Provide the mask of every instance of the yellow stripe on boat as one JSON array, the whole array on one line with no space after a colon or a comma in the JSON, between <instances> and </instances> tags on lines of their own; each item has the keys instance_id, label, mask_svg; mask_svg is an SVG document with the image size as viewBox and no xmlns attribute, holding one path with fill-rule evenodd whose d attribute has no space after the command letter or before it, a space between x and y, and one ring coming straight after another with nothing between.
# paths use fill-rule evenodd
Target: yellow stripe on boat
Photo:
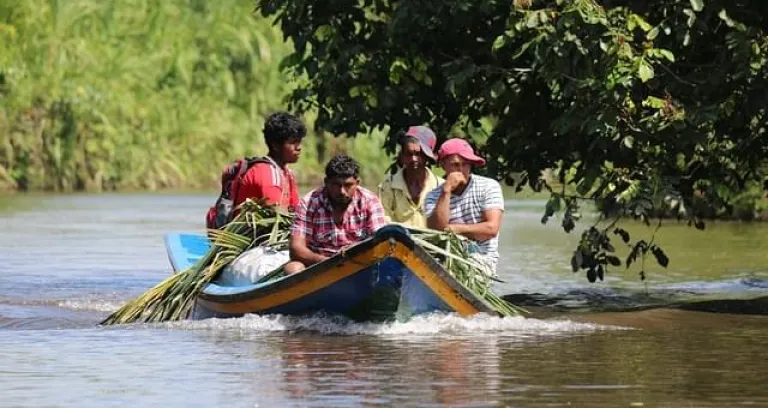
<instances>
[{"instance_id":1,"label":"yellow stripe on boat","mask_svg":"<svg viewBox=\"0 0 768 408\"><path fill-rule=\"evenodd\" d=\"M264 296L231 303L215 302L199 298L197 302L202 306L215 312L235 314L257 313L271 309L294 301L322 289L354 274L364 268L374 265L384 258L389 257L399 260L406 267L450 307L461 315L465 316L474 314L480 311L453 288L432 269L428 263L415 254L406 246L399 242L393 243L383 241L372 248L354 257L350 258L322 273L308 278L300 282Z\"/></svg>"},{"instance_id":2,"label":"yellow stripe on boat","mask_svg":"<svg viewBox=\"0 0 768 408\"><path fill-rule=\"evenodd\" d=\"M462 316L466 316L478 313L478 309L464 297L450 286L445 280L438 276L434 269L420 257L415 255L411 250L401 243L398 242L394 251L393 257L399 260L417 277L439 297L444 302L450 307Z\"/></svg>"}]
</instances>

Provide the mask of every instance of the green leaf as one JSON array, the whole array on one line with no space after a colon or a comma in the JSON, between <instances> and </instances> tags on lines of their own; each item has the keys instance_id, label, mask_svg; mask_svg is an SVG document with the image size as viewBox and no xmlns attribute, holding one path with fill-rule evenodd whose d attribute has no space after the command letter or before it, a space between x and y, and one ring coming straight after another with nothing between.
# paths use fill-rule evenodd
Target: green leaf
<instances>
[{"instance_id":1,"label":"green leaf","mask_svg":"<svg viewBox=\"0 0 768 408\"><path fill-rule=\"evenodd\" d=\"M405 72L408 70L408 65L403 59L399 58L391 64L389 68L389 81L395 84L399 84L403 74Z\"/></svg>"},{"instance_id":2,"label":"green leaf","mask_svg":"<svg viewBox=\"0 0 768 408\"><path fill-rule=\"evenodd\" d=\"M621 262L619 258L613 255L607 255L606 258L607 262L614 266L620 266L621 264Z\"/></svg>"},{"instance_id":3,"label":"green leaf","mask_svg":"<svg viewBox=\"0 0 768 408\"><path fill-rule=\"evenodd\" d=\"M492 46L492 51L495 52L504 47L506 43L506 35L501 35L497 37L496 38Z\"/></svg>"},{"instance_id":4,"label":"green leaf","mask_svg":"<svg viewBox=\"0 0 768 408\"><path fill-rule=\"evenodd\" d=\"M324 41L328 40L331 36L334 30L332 26L330 25L322 25L316 29L314 33L314 37L318 39L320 41Z\"/></svg>"},{"instance_id":5,"label":"green leaf","mask_svg":"<svg viewBox=\"0 0 768 408\"><path fill-rule=\"evenodd\" d=\"M643 59L639 66L637 74L638 78L643 82L646 82L654 77L654 71L652 67L647 63Z\"/></svg>"},{"instance_id":6,"label":"green leaf","mask_svg":"<svg viewBox=\"0 0 768 408\"><path fill-rule=\"evenodd\" d=\"M575 223L572 217L570 217L567 213L566 215L563 219L561 225L564 230L566 233L570 233L575 227Z\"/></svg>"},{"instance_id":7,"label":"green leaf","mask_svg":"<svg viewBox=\"0 0 768 408\"><path fill-rule=\"evenodd\" d=\"M669 259L661 248L655 245L653 245L651 249L652 252L657 261L658 264L665 268L667 267L669 263Z\"/></svg>"},{"instance_id":8,"label":"green leaf","mask_svg":"<svg viewBox=\"0 0 768 408\"><path fill-rule=\"evenodd\" d=\"M628 28L631 32L635 25L639 26L644 32L648 32L652 27L647 21L640 16L636 14L631 14L629 20Z\"/></svg>"},{"instance_id":9,"label":"green leaf","mask_svg":"<svg viewBox=\"0 0 768 408\"><path fill-rule=\"evenodd\" d=\"M674 54L670 51L665 49L657 49L657 51L661 56L665 58L669 61L671 62L675 62L675 58Z\"/></svg>"},{"instance_id":10,"label":"green leaf","mask_svg":"<svg viewBox=\"0 0 768 408\"><path fill-rule=\"evenodd\" d=\"M699 12L703 10L704 4L703 0L690 0L690 2L691 6L694 11Z\"/></svg>"},{"instance_id":11,"label":"green leaf","mask_svg":"<svg viewBox=\"0 0 768 408\"><path fill-rule=\"evenodd\" d=\"M660 31L658 26L655 27L647 33L646 38L650 40L654 40L658 35Z\"/></svg>"},{"instance_id":12,"label":"green leaf","mask_svg":"<svg viewBox=\"0 0 768 408\"><path fill-rule=\"evenodd\" d=\"M663 99L652 96L648 96L642 103L643 106L650 107L658 109L664 108L666 105L666 101Z\"/></svg>"},{"instance_id":13,"label":"green leaf","mask_svg":"<svg viewBox=\"0 0 768 408\"><path fill-rule=\"evenodd\" d=\"M545 214L548 218L552 216L561 209L561 198L559 195L553 194L547 202L545 206Z\"/></svg>"},{"instance_id":14,"label":"green leaf","mask_svg":"<svg viewBox=\"0 0 768 408\"><path fill-rule=\"evenodd\" d=\"M683 13L688 16L687 23L687 27L692 27L696 20L696 13L692 10L687 8L683 10Z\"/></svg>"},{"instance_id":15,"label":"green leaf","mask_svg":"<svg viewBox=\"0 0 768 408\"><path fill-rule=\"evenodd\" d=\"M718 14L718 16L721 20L725 22L728 27L733 27L740 31L745 31L747 27L743 24L734 20L728 16L727 11L723 8Z\"/></svg>"}]
</instances>

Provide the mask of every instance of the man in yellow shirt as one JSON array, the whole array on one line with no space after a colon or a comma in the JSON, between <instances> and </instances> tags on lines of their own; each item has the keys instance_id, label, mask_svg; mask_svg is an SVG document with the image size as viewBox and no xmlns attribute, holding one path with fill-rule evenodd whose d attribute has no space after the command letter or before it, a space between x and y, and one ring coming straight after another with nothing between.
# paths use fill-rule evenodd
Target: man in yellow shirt
<instances>
[{"instance_id":1,"label":"man in yellow shirt","mask_svg":"<svg viewBox=\"0 0 768 408\"><path fill-rule=\"evenodd\" d=\"M400 148L398 159L399 170L394 174L389 176L379 187L379 197L384 208L387 222L395 222L415 227L426 228L426 219L424 214L423 205L426 194L443 183L443 179L433 174L428 166L436 161L434 150L436 143L436 137L433 131L425 126L411 126L399 140Z\"/></svg>"}]
</instances>

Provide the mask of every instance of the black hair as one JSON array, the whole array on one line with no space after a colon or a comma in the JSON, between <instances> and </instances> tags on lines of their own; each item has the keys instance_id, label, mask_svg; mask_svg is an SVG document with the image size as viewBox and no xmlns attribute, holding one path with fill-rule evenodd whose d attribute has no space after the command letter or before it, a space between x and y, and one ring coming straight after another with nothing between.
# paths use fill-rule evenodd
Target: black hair
<instances>
[{"instance_id":1,"label":"black hair","mask_svg":"<svg viewBox=\"0 0 768 408\"><path fill-rule=\"evenodd\" d=\"M275 145L281 145L291 140L302 140L306 135L306 127L299 117L287 112L280 111L270 114L267 118L265 123L263 132L267 146L271 149Z\"/></svg>"},{"instance_id":2,"label":"black hair","mask_svg":"<svg viewBox=\"0 0 768 408\"><path fill-rule=\"evenodd\" d=\"M326 166L325 173L326 178L343 178L345 179L350 177L359 178L360 166L356 160L349 156L342 154L333 157Z\"/></svg>"}]
</instances>

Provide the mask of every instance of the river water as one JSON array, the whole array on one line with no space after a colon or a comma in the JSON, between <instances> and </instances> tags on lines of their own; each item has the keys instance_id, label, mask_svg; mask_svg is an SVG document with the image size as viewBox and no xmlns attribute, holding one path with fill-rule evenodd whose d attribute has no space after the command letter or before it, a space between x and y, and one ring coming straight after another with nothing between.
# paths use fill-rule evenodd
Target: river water
<instances>
[{"instance_id":1,"label":"river water","mask_svg":"<svg viewBox=\"0 0 768 408\"><path fill-rule=\"evenodd\" d=\"M331 406L592 406L623 407L768 405L765 377L768 361L762 353L768 340L768 306L768 225L711 223L704 232L669 222L655 238L672 258L667 270L646 262L647 281L639 281L636 268L611 270L604 282L590 284L583 275L570 272L569 258L579 235L566 235L554 225L540 225L542 202L509 200L503 222L499 292L527 306L533 312L529 318L459 317L451 315L434 315L392 324L360 324L322 316L299 318L274 316L99 328L98 322L122 304L167 277L170 270L161 238L168 231L198 231L212 196L199 194L109 194L101 195L30 195L0 198L0 407L198 406L202 407ZM628 223L630 232L649 238L653 229Z\"/></svg>"}]
</instances>

